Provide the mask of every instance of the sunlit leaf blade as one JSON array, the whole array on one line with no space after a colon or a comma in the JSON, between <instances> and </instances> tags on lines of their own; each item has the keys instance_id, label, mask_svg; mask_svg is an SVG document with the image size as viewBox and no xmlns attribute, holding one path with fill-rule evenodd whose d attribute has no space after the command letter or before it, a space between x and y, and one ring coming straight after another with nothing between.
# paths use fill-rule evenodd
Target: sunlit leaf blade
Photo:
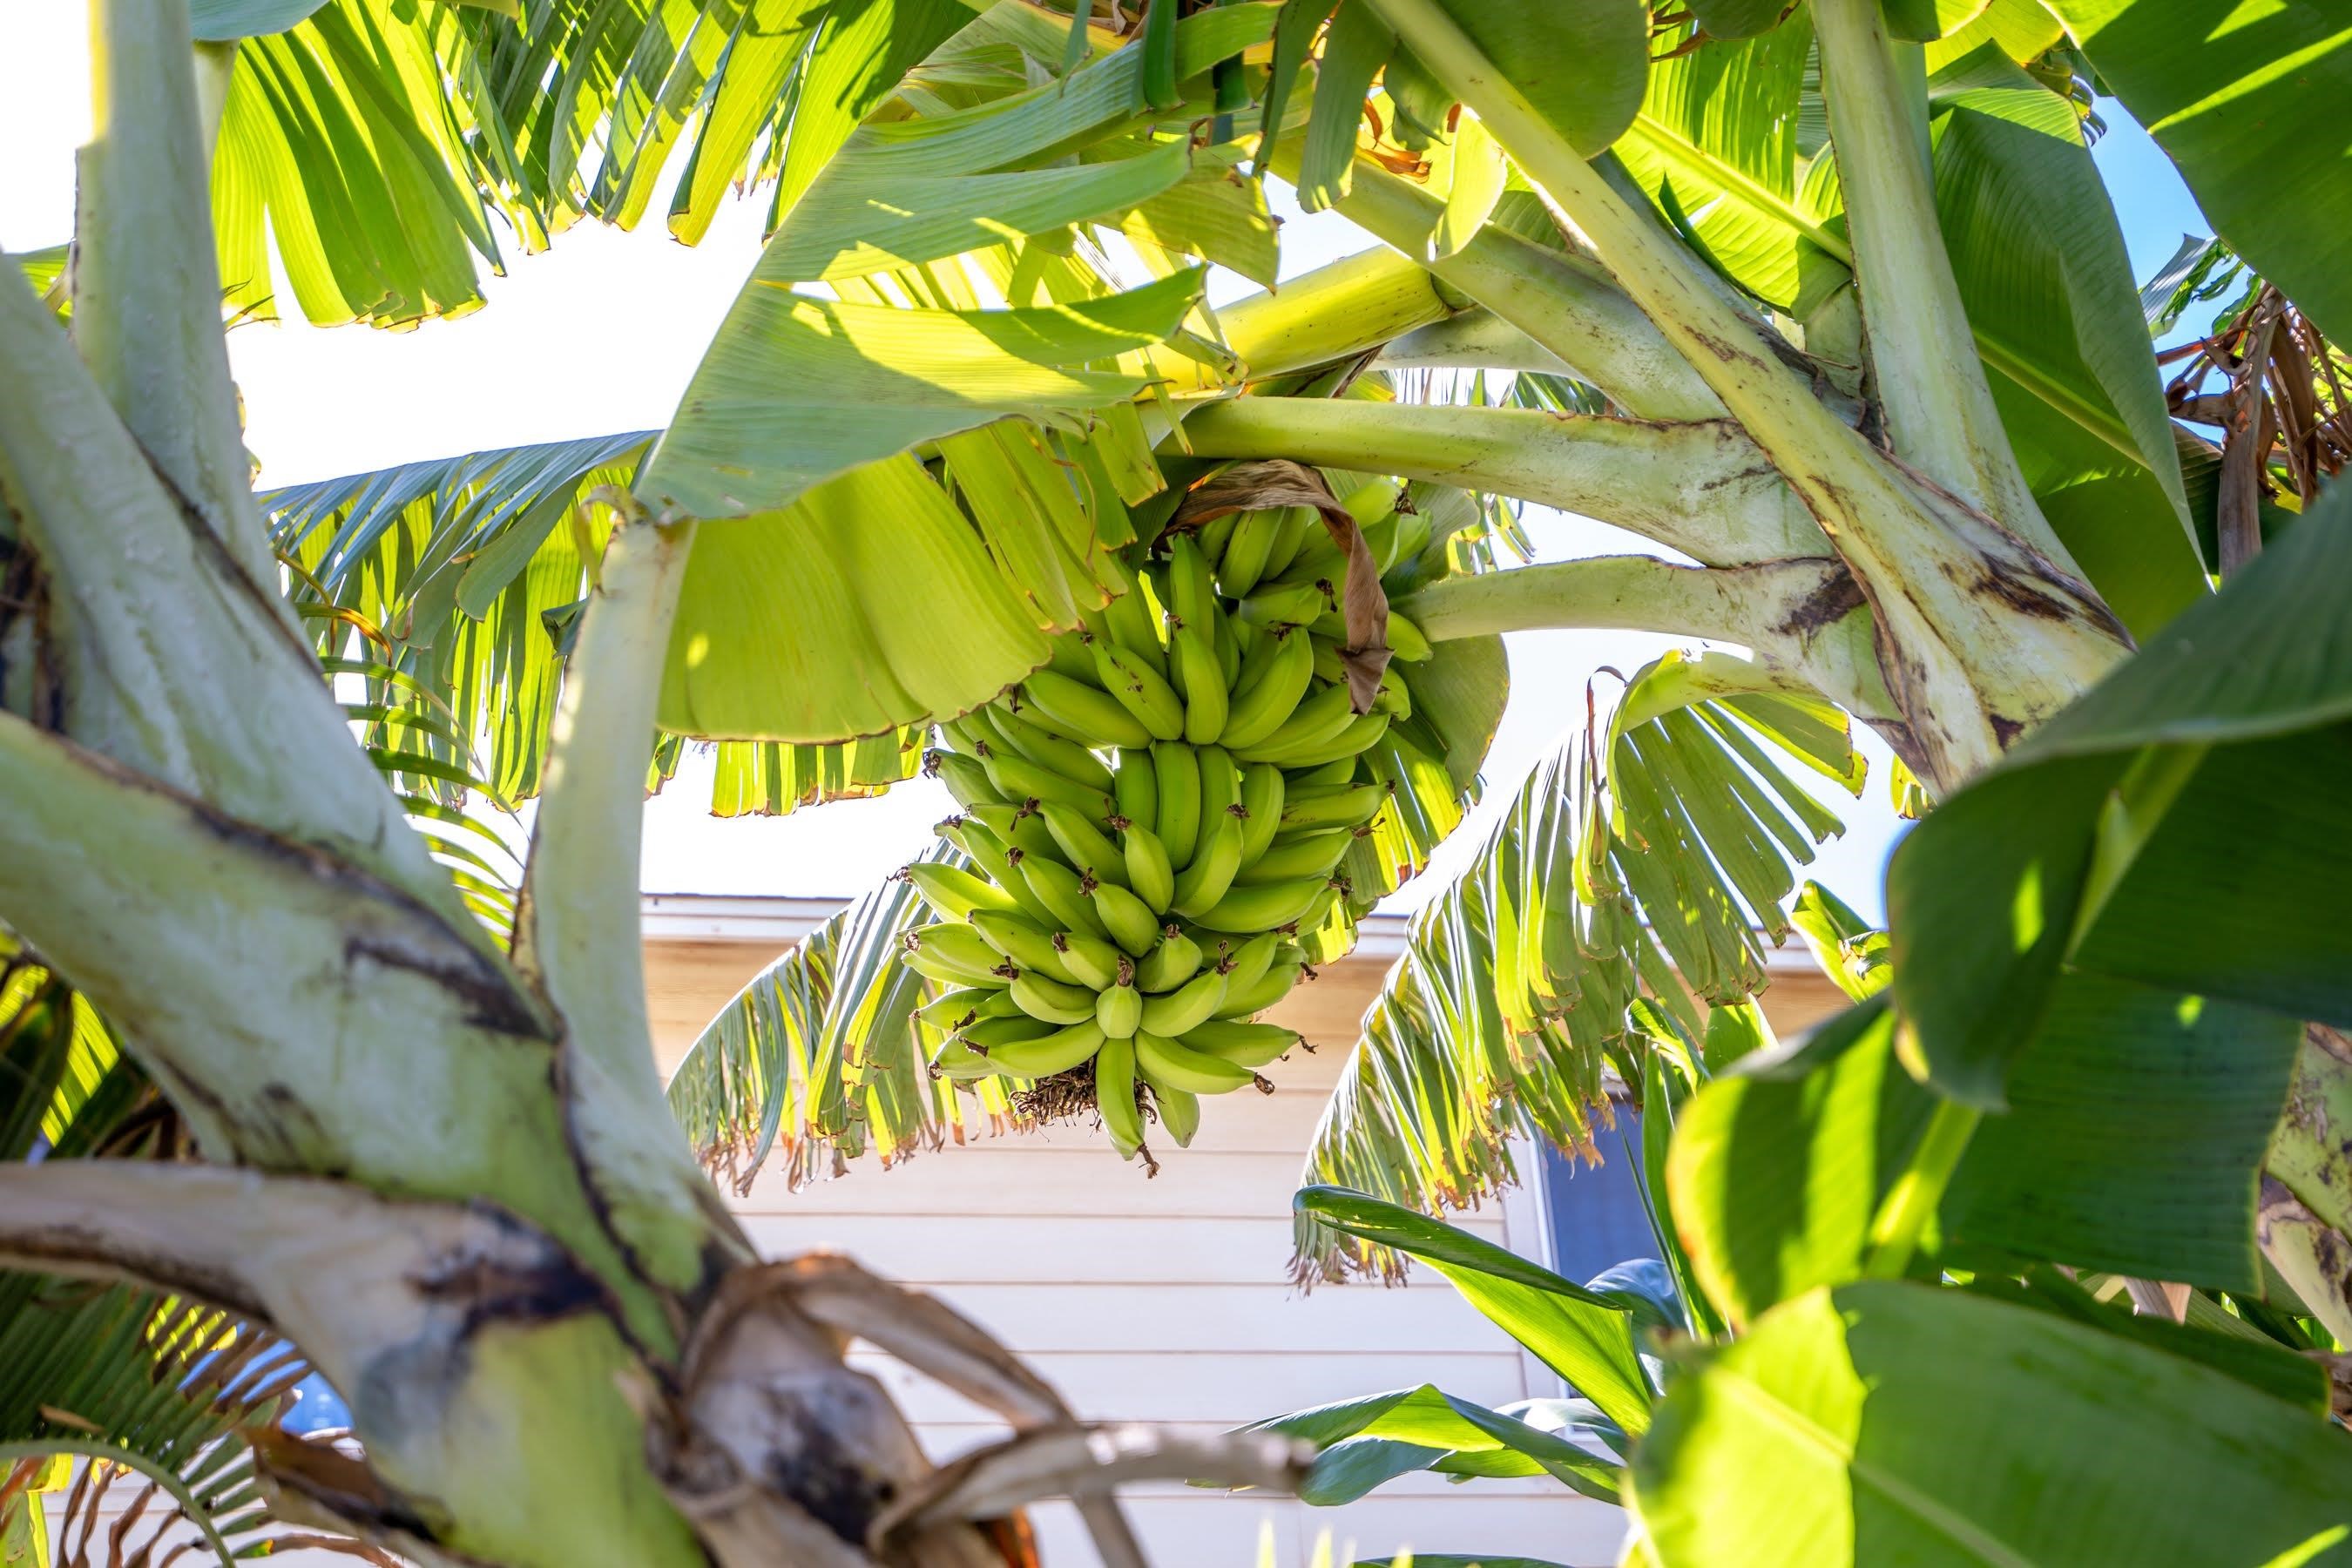
<instances>
[{"instance_id":1,"label":"sunlit leaf blade","mask_svg":"<svg viewBox=\"0 0 2352 1568\"><path fill-rule=\"evenodd\" d=\"M893 880L832 919L750 983L696 1040L670 1080L668 1103L703 1159L743 1188L773 1155L793 1184L837 1173L840 1163L873 1150L886 1165L981 1130L1004 1131L1013 1120L1002 1083L992 1079L967 1095L950 1080L929 1077L927 1058L942 1038L911 1014L925 999L924 980L898 962L905 933L934 919L909 882ZM944 846L929 858L951 858Z\"/></svg>"},{"instance_id":2,"label":"sunlit leaf blade","mask_svg":"<svg viewBox=\"0 0 2352 1568\"><path fill-rule=\"evenodd\" d=\"M2262 1274L2254 1246L2257 1186L2265 1152L2286 1090L2298 1033L2291 1023L2246 1009L2085 974L2062 980L2049 1012L2023 1044L2011 1077L2011 1110L1982 1120L1952 1176L1939 1215L1949 1245L2242 1291L2259 1290ZM1737 1327L1802 1291L1861 1275L1881 1204L1911 1161L1938 1102L1897 1061L1895 1017L1883 994L1829 1022L1797 1048L1752 1056L1700 1090L1680 1117L1666 1173L1676 1223L1702 1285Z\"/></svg>"},{"instance_id":3,"label":"sunlit leaf blade","mask_svg":"<svg viewBox=\"0 0 2352 1568\"><path fill-rule=\"evenodd\" d=\"M1811 20L1801 13L1764 36L1706 45L1653 66L1639 115L1613 150L1635 181L1714 265L1758 298L1804 316L1850 275L1834 195L1816 188L1799 156L1798 117L1811 37Z\"/></svg>"},{"instance_id":4,"label":"sunlit leaf blade","mask_svg":"<svg viewBox=\"0 0 2352 1568\"><path fill-rule=\"evenodd\" d=\"M2117 615L2144 636L2208 590L2191 536L2170 423L2152 361L2119 225L2083 138L2075 108L2009 63L1995 43L1951 65L1937 88L1936 197L1946 245L1964 288L1970 321L2029 481L2039 493L2078 486L2089 476L2130 476L2142 469L2151 483L2108 496L2101 508L2062 508L2053 523ZM2159 530L2149 520L2157 507L2168 508L2180 526Z\"/></svg>"},{"instance_id":5,"label":"sunlit leaf blade","mask_svg":"<svg viewBox=\"0 0 2352 1568\"><path fill-rule=\"evenodd\" d=\"M1251 1424L1238 1430L1295 1437L1314 1443L1322 1450L1298 1489L1299 1499L1314 1506L1329 1507L1352 1501L1397 1476L1431 1468L1452 1474L1550 1476L1581 1494L1613 1503L1619 1500L1615 1462L1549 1430L1443 1393L1431 1384L1320 1405ZM1601 1438L1595 1427L1611 1426L1604 1418L1580 1432L1593 1445L1625 1442L1622 1430Z\"/></svg>"},{"instance_id":6,"label":"sunlit leaf blade","mask_svg":"<svg viewBox=\"0 0 2352 1568\"><path fill-rule=\"evenodd\" d=\"M762 262L760 276L790 280L832 279L925 262L1127 211L1159 196L1183 179L1191 164L1190 142L1171 139L1135 156L1065 167L991 174L904 175L893 172L890 157L852 147L835 160L786 217Z\"/></svg>"},{"instance_id":7,"label":"sunlit leaf blade","mask_svg":"<svg viewBox=\"0 0 2352 1568\"><path fill-rule=\"evenodd\" d=\"M665 727L687 735L803 742L844 740L968 710L1047 660L1048 646L1034 616L1005 589L978 537L935 480L912 458L898 457L860 468L817 486L780 513L705 526L687 572L658 712ZM854 665L843 660L845 647L862 650Z\"/></svg>"},{"instance_id":8,"label":"sunlit leaf blade","mask_svg":"<svg viewBox=\"0 0 2352 1568\"><path fill-rule=\"evenodd\" d=\"M2352 33L2336 8L2312 0L2292 0L2218 13L2194 0L2052 0L2052 5L2105 84L2170 156L2203 211L2235 250L2283 289L2334 339L2352 339L2352 290L2333 239L2352 225L2352 151L2336 132L2337 106L2352 95Z\"/></svg>"},{"instance_id":9,"label":"sunlit leaf blade","mask_svg":"<svg viewBox=\"0 0 2352 1568\"><path fill-rule=\"evenodd\" d=\"M1335 1228L1406 1252L1438 1269L1471 1304L1549 1366L1622 1430L1637 1437L1648 1426L1654 1394L1635 1348L1636 1308L1650 1311L1647 1301L1596 1294L1507 1251L1431 1218L1360 1194L1328 1186L1307 1186L1295 1197L1294 1209Z\"/></svg>"},{"instance_id":10,"label":"sunlit leaf blade","mask_svg":"<svg viewBox=\"0 0 2352 1568\"><path fill-rule=\"evenodd\" d=\"M581 513L600 486L626 487L651 437L640 432L495 450L285 488L263 495L278 547L294 565L289 593L313 631L330 673L352 679L339 689L361 706L412 714L403 745L467 765L492 795L516 803L538 793L561 665L556 620L584 595L588 583L568 519ZM783 813L814 801L871 794L911 775L920 752L908 730L840 746L728 742L719 746L711 808L722 815ZM679 751L671 744L656 774L666 780L675 770ZM448 743L451 731L467 738L471 752ZM831 647L835 655L867 647L862 642Z\"/></svg>"},{"instance_id":11,"label":"sunlit leaf blade","mask_svg":"<svg viewBox=\"0 0 2352 1568\"><path fill-rule=\"evenodd\" d=\"M2043 1312L1927 1286L1876 1281L1814 1291L1772 1311L1749 1334L1675 1384L1633 1461L1635 1507L1662 1562L1767 1567L1922 1561L2046 1564L2142 1561L2309 1562L2352 1533L2352 1508L2340 1483L2342 1438L2320 1416L2260 1393L2225 1373Z\"/></svg>"},{"instance_id":12,"label":"sunlit leaf blade","mask_svg":"<svg viewBox=\"0 0 2352 1568\"><path fill-rule=\"evenodd\" d=\"M474 57L458 29L407 9L332 0L290 28L238 43L215 152L213 208L226 306L235 318L268 319L280 314L272 263L283 268L302 314L320 325L359 321L384 326L405 326L425 317L460 314L481 304L474 258L500 263L482 191L497 185L495 169L482 161ZM541 232L528 209L508 203L501 209L529 242Z\"/></svg>"},{"instance_id":13,"label":"sunlit leaf blade","mask_svg":"<svg viewBox=\"0 0 2352 1568\"><path fill-rule=\"evenodd\" d=\"M2216 595L2193 605L2116 673L2021 744L2006 764L1939 808L1895 853L1887 881L1899 994L1935 1083L1947 1093L1995 1106L2020 1025L2043 1009L2062 955L2086 968L2342 1026L2352 1022L2352 935L2334 914L2347 854L2332 810L2352 735L2352 639L2330 587L2352 569L2347 497L2334 490ZM2247 801L2262 802L2262 832L2242 831Z\"/></svg>"},{"instance_id":14,"label":"sunlit leaf blade","mask_svg":"<svg viewBox=\"0 0 2352 1568\"><path fill-rule=\"evenodd\" d=\"M1584 156L1596 155L1618 139L1637 111L1650 63L1646 16L1638 0L1438 0L1488 59L1507 64L1514 88Z\"/></svg>"},{"instance_id":15,"label":"sunlit leaf blade","mask_svg":"<svg viewBox=\"0 0 2352 1568\"><path fill-rule=\"evenodd\" d=\"M792 293L772 276L765 257L712 343L636 487L640 500L679 515L730 519L782 508L820 481L931 439L1015 414L1052 422L1135 395L1147 382L1142 371L1093 368L1164 341L1194 306L1202 281L1199 271L1181 273L1104 300L999 310L905 309L824 300Z\"/></svg>"}]
</instances>

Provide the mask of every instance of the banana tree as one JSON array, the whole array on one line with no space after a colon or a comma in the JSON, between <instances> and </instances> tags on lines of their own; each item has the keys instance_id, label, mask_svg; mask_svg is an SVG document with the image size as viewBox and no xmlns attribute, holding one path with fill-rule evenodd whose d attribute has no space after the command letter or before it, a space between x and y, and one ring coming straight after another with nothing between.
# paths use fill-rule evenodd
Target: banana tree
<instances>
[{"instance_id":1,"label":"banana tree","mask_svg":"<svg viewBox=\"0 0 2352 1568\"><path fill-rule=\"evenodd\" d=\"M1846 715L1886 735L1924 795L1951 794L2208 589L2179 452L2045 12L1894 17L1848 0L1653 19L1639 5L1245 5L1074 15L1015 1L371 14L340 4L207 7L205 78L167 29L113 106L160 151L113 165L171 179L116 198L95 153L69 289L70 342L24 289L7 339L41 400L8 412L8 485L49 616L12 672L16 889L0 911L109 1016L223 1169L172 1175L59 1165L16 1176L16 1260L140 1278L282 1327L354 1401L365 1467L278 1476L283 1496L412 1552L534 1563L626 1543L642 1556L987 1561L968 1526L1019 1500L998 1475L1091 1452L1090 1496L1121 1475L1214 1468L1168 1447L1086 1447L1052 1398L961 1326L829 1267L754 1268L654 1098L630 910L636 794L675 735L723 743L732 799L778 803L903 778L917 733L997 700L1084 640L1217 520L1181 512L1221 465L1288 464L1336 500L1385 476L1431 531L1391 563L1332 517L1347 599L1397 610L1336 627L1374 688L1407 626L1427 634L1441 679L1400 677L1427 733L1387 753L1392 787L1318 944L1453 827L1500 699L1495 634L1538 626L1633 626L1744 645L1751 660L1659 672L1585 787L1623 804L1582 881L1600 1001L1673 1035L1672 957L1738 1030L1758 919L1821 822L1771 752L1856 784ZM204 230L202 102L274 185L211 184L221 238L328 214L409 215L425 191L512 205L527 239L583 212L632 218L689 120L697 137L672 223L688 233L737 174L776 180L775 236L667 430L387 473L251 507L217 353L218 279L180 265ZM845 1088L919 1131L958 1102L912 1061L800 1048L868 1038L913 1015L903 966L844 929L841 964L800 962L745 1004L674 1092L718 1131L844 1136ZM322 651L418 773L487 739L500 787L542 792L510 943L489 938L324 689ZM935 1478L835 1355L848 1321L1033 1427L1013 1452ZM1205 309L1195 260L1271 280L1274 231L1244 160L1355 220L1384 247L1242 307ZM409 258L438 217L375 247L348 219L314 251L312 310L409 316L465 302ZM1497 497L1571 507L1680 552L1496 571ZM2160 4L2072 20L2095 68L2178 87ZM2303 123L2282 72L2233 58L2229 99L2285 108L2220 140L2239 171ZM1531 1060L1577 1105L1622 1026ZM1415 402L1432 367L1511 374L1507 401ZM289 103L340 125L364 102L373 160L329 159ZM1335 1126L1412 1087L1412 1064L1380 1081L1360 1068ZM2232 239L2293 294L2305 288L2270 230ZM1466 900L1458 953L1475 973L1503 933ZM1218 1450L1235 1478L1286 1476L1286 1451ZM415 1101L433 1137L386 1136L376 1103ZM1493 1069L1436 1097L1485 1119ZM750 1389L793 1390L779 1425L754 1422ZM1101 234L1140 260L1150 280L1122 289ZM1444 1002L1460 1034L1462 1027L1492 996L1472 984Z\"/></svg>"}]
</instances>

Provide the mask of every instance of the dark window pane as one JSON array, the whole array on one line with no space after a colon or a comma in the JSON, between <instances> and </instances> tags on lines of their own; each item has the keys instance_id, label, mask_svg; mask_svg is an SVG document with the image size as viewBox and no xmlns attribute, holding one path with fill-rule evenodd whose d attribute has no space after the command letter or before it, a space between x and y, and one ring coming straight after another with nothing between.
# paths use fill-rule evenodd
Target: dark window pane
<instances>
[{"instance_id":1,"label":"dark window pane","mask_svg":"<svg viewBox=\"0 0 2352 1568\"><path fill-rule=\"evenodd\" d=\"M1639 1116L1621 1105L1616 1110L1617 1132L1601 1132L1598 1141L1605 1160L1595 1167L1546 1147L1542 1151L1542 1172L1552 1239L1551 1268L1580 1285L1623 1260L1656 1257L1657 1249L1638 1183L1637 1152L1641 1138Z\"/></svg>"}]
</instances>

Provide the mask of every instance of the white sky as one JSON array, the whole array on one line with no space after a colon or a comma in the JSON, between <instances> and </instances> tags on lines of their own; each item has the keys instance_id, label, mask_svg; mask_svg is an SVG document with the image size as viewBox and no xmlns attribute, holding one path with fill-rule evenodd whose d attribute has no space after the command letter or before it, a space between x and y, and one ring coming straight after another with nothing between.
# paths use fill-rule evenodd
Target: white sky
<instances>
[{"instance_id":1,"label":"white sky","mask_svg":"<svg viewBox=\"0 0 2352 1568\"><path fill-rule=\"evenodd\" d=\"M298 321L243 327L231 335L231 355L265 484L282 484L467 450L663 425L758 250L762 198L731 204L699 247L674 244L655 219L633 234L583 224L536 258L509 253L507 278L488 279L488 306L464 319L397 334L354 327L319 331ZM922 780L873 801L841 803L780 819L717 819L708 816L708 769L692 763L648 810L643 878L648 891L847 895L862 891L930 842L930 825L952 809L942 787ZM86 20L81 0L10 5L0 40L0 248L34 248L68 238L72 213L72 148L88 134ZM1639 634L1561 632L1511 636L1512 700L1486 765L1487 805L1391 907L1413 907L1466 857L1533 763L1581 716L1585 680L1603 664L1629 673L1675 642ZM2114 104L2101 104L2114 130L2097 150L2121 205L2137 277L2169 256L2183 229L2206 231L2170 166ZM1825 848L1812 874L1869 914L1880 908L1879 871L1899 827L1885 802L1885 750L1868 739L1873 775L1861 802L1837 801L1850 830ZM1587 520L1531 510L1527 521L1541 560L1657 548ZM1292 276L1372 242L1334 214L1308 218L1288 209L1283 272Z\"/></svg>"}]
</instances>

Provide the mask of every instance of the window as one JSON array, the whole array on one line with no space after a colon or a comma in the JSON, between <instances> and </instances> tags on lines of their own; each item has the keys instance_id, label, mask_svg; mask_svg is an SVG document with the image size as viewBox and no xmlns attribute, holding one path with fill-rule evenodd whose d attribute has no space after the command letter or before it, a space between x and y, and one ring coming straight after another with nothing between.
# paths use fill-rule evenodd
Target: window
<instances>
[{"instance_id":1,"label":"window","mask_svg":"<svg viewBox=\"0 0 2352 1568\"><path fill-rule=\"evenodd\" d=\"M1640 1117L1621 1103L1616 1108L1616 1131L1601 1131L1597 1140L1604 1159L1597 1167L1544 1146L1541 1152L1542 1181L1551 1246L1550 1267L1573 1283L1585 1283L1614 1265L1630 1259L1656 1258L1658 1250L1640 1185Z\"/></svg>"}]
</instances>

